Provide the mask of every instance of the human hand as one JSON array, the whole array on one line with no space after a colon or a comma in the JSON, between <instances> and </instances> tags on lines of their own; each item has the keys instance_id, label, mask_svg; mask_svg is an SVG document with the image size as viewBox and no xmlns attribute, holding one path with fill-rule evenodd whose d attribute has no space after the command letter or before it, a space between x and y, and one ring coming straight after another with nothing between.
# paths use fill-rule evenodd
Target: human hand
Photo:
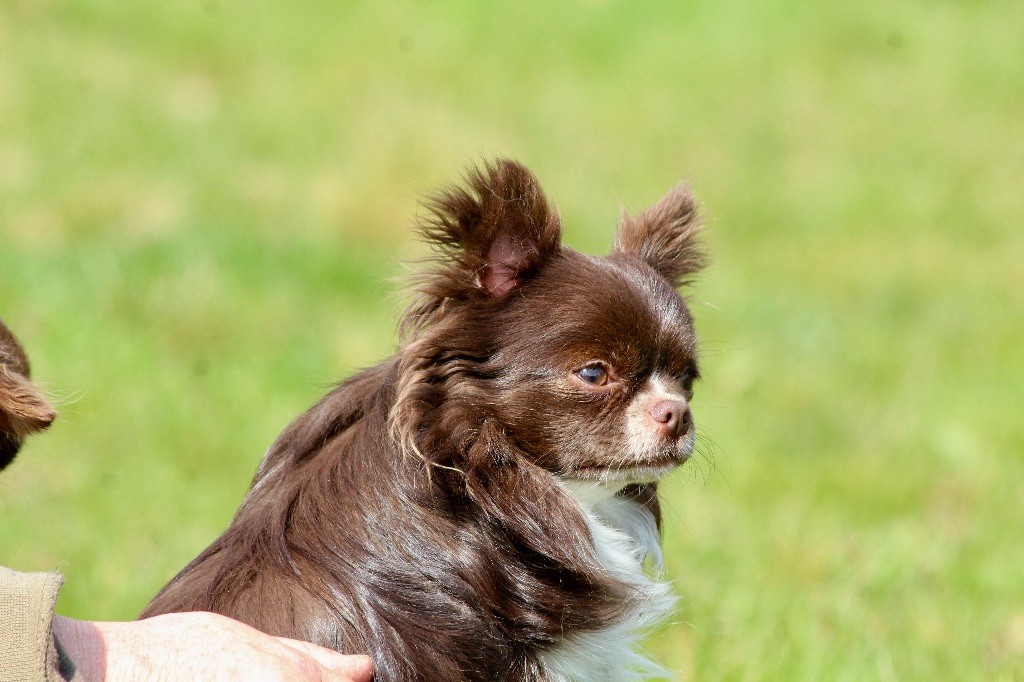
<instances>
[{"instance_id":1,"label":"human hand","mask_svg":"<svg viewBox=\"0 0 1024 682\"><path fill-rule=\"evenodd\" d=\"M320 682L369 682L372 677L372 664L368 656L347 656L306 642L268 635L232 619L214 613L195 612L167 614L135 622L89 622L54 616L53 631L64 651L85 681L154 679L165 680L306 680Z\"/></svg>"}]
</instances>

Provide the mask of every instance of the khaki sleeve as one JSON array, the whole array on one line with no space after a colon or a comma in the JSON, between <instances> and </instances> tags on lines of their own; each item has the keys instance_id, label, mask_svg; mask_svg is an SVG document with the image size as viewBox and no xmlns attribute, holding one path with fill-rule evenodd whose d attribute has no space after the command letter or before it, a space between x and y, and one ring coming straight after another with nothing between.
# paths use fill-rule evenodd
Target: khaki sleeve
<instances>
[{"instance_id":1,"label":"khaki sleeve","mask_svg":"<svg viewBox=\"0 0 1024 682\"><path fill-rule=\"evenodd\" d=\"M7 682L49 682L61 680L60 663L51 628L57 594L63 582L63 577L58 573L20 573L0 566L0 680Z\"/></svg>"}]
</instances>

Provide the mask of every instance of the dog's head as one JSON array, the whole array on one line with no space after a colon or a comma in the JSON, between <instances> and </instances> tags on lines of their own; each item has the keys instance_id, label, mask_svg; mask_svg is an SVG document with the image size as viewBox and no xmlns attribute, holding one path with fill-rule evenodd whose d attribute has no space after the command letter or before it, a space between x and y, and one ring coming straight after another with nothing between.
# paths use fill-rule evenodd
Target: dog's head
<instances>
[{"instance_id":1,"label":"dog's head","mask_svg":"<svg viewBox=\"0 0 1024 682\"><path fill-rule=\"evenodd\" d=\"M612 254L606 257L589 257L562 245L559 215L546 199L535 177L519 163L502 160L470 172L465 187L450 188L432 197L421 231L437 252L435 266L418 281L421 297L404 320L411 339L402 352L402 365L392 423L406 447L419 453L447 452L452 461L434 463L461 468L483 463L465 460L481 433L500 433L516 452L565 480L586 480L621 485L654 481L689 458L696 438L690 403L698 373L696 342L691 314L675 287L687 282L706 262L698 243L699 219L694 201L685 186L676 187L656 205L633 217L623 214ZM455 447L437 447L446 441Z\"/></svg>"},{"instance_id":2,"label":"dog's head","mask_svg":"<svg viewBox=\"0 0 1024 682\"><path fill-rule=\"evenodd\" d=\"M0 320L0 469L4 468L13 460L25 437L48 426L56 418L56 413L52 407L29 380L30 367L24 351L10 330Z\"/></svg>"}]
</instances>

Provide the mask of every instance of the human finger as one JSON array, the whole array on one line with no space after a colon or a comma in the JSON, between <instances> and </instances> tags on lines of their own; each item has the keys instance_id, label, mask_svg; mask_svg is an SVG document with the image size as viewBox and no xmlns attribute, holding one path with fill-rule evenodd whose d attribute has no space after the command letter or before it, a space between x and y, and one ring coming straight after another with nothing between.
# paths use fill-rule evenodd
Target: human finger
<instances>
[{"instance_id":1,"label":"human finger","mask_svg":"<svg viewBox=\"0 0 1024 682\"><path fill-rule=\"evenodd\" d=\"M333 673L337 673L354 682L371 682L373 669L371 659L364 655L345 655L324 647L319 646L309 642L282 637L277 637L278 641L312 658Z\"/></svg>"}]
</instances>

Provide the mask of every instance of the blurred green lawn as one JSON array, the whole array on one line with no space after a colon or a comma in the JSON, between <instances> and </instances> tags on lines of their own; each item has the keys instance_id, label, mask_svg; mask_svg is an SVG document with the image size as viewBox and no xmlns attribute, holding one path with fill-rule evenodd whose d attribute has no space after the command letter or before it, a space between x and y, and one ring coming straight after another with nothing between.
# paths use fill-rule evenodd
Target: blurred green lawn
<instances>
[{"instance_id":1,"label":"blurred green lawn","mask_svg":"<svg viewBox=\"0 0 1024 682\"><path fill-rule=\"evenodd\" d=\"M457 176L467 161L505 153L532 166L561 210L568 244L602 254L610 246L619 204L641 209L685 175L706 204L715 263L691 294L706 354L696 406L702 453L667 485L667 560L682 603L676 621L649 644L684 679L862 680L1024 679L1024 4L1019 2L673 3L288 3L11 0L0 4L0 314L29 347L37 376L61 405L61 418L48 434L33 441L0 480L0 563L24 570L61 569L68 577L58 606L64 614L91 619L131 619L164 582L227 524L263 451L280 429L338 379L391 353L402 298L391 281L422 249L410 236L418 195Z\"/></svg>"}]
</instances>

